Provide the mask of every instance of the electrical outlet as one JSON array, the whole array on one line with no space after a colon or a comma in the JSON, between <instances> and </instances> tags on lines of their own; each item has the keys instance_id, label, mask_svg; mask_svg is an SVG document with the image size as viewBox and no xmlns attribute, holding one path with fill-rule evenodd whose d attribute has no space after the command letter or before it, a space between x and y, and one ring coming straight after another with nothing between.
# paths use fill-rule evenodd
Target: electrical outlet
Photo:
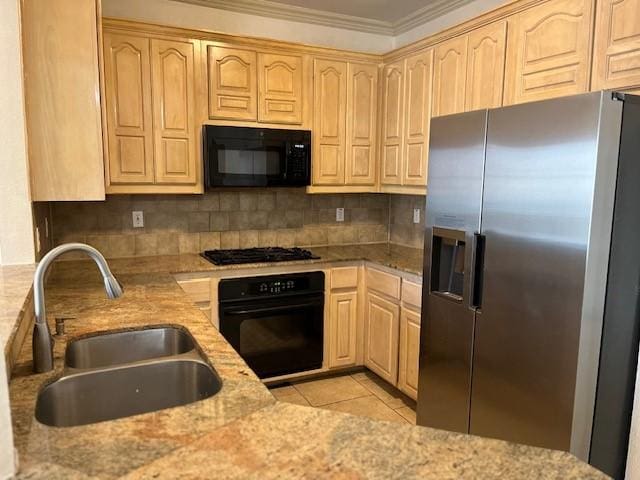
<instances>
[{"instance_id":1,"label":"electrical outlet","mask_svg":"<svg viewBox=\"0 0 640 480\"><path fill-rule=\"evenodd\" d=\"M420 222L420 209L418 208L414 208L413 211L413 223L415 224L419 224Z\"/></svg>"},{"instance_id":2,"label":"electrical outlet","mask_svg":"<svg viewBox=\"0 0 640 480\"><path fill-rule=\"evenodd\" d=\"M143 212L141 211L132 211L133 228L140 228L144 227L144 221Z\"/></svg>"},{"instance_id":3,"label":"electrical outlet","mask_svg":"<svg viewBox=\"0 0 640 480\"><path fill-rule=\"evenodd\" d=\"M336 208L336 221L339 222L344 222L344 208Z\"/></svg>"},{"instance_id":4,"label":"electrical outlet","mask_svg":"<svg viewBox=\"0 0 640 480\"><path fill-rule=\"evenodd\" d=\"M49 221L48 217L46 217L44 218L45 224L45 238L49 239Z\"/></svg>"}]
</instances>

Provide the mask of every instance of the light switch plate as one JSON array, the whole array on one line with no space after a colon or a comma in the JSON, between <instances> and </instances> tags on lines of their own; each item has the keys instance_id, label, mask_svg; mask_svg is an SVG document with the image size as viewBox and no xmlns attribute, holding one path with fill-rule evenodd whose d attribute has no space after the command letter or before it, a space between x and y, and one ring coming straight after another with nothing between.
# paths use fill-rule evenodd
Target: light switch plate
<instances>
[{"instance_id":1,"label":"light switch plate","mask_svg":"<svg viewBox=\"0 0 640 480\"><path fill-rule=\"evenodd\" d=\"M418 208L414 208L413 211L413 223L415 224L419 224L420 222L420 209Z\"/></svg>"},{"instance_id":2,"label":"light switch plate","mask_svg":"<svg viewBox=\"0 0 640 480\"><path fill-rule=\"evenodd\" d=\"M144 227L144 221L143 212L141 211L132 211L133 228L140 228Z\"/></svg>"},{"instance_id":3,"label":"light switch plate","mask_svg":"<svg viewBox=\"0 0 640 480\"><path fill-rule=\"evenodd\" d=\"M344 222L344 208L336 208L336 221L339 222Z\"/></svg>"}]
</instances>

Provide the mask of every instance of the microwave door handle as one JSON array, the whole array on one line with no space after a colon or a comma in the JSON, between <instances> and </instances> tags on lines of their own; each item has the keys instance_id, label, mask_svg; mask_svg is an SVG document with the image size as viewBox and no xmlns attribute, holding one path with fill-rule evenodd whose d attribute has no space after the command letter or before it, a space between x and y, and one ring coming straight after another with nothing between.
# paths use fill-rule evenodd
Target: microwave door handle
<instances>
[{"instance_id":1,"label":"microwave door handle","mask_svg":"<svg viewBox=\"0 0 640 480\"><path fill-rule=\"evenodd\" d=\"M288 142L285 142L284 151L285 149L284 154L282 157L283 166L282 167L282 175L285 180L288 178L288 168L289 160L291 153L292 149L291 146L291 142L286 141Z\"/></svg>"}]
</instances>

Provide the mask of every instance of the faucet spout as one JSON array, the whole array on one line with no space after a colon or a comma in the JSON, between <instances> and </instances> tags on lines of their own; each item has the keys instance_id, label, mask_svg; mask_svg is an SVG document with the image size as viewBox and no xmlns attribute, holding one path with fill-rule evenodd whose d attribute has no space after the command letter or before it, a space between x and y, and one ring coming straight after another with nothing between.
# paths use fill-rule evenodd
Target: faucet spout
<instances>
[{"instance_id":1,"label":"faucet spout","mask_svg":"<svg viewBox=\"0 0 640 480\"><path fill-rule=\"evenodd\" d=\"M53 370L53 338L46 320L46 313L44 295L44 278L49 267L58 256L69 251L80 251L86 253L97 265L103 277L107 298L114 299L120 297L123 293L123 288L111 272L103 255L96 249L88 245L80 243L67 243L54 248L43 257L35 271L33 287L35 322L32 341L33 353L33 368L35 372L40 373Z\"/></svg>"}]
</instances>

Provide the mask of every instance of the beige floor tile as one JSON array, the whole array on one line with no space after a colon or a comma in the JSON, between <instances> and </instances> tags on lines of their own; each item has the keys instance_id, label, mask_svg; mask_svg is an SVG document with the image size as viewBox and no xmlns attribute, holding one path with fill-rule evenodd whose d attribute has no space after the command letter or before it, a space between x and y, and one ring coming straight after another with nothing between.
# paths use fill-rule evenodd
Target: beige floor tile
<instances>
[{"instance_id":1,"label":"beige floor tile","mask_svg":"<svg viewBox=\"0 0 640 480\"><path fill-rule=\"evenodd\" d=\"M413 409L407 406L399 408L394 411L403 417L403 418L413 425L417 424L416 423L416 411Z\"/></svg>"},{"instance_id":2,"label":"beige floor tile","mask_svg":"<svg viewBox=\"0 0 640 480\"><path fill-rule=\"evenodd\" d=\"M344 376L299 382L294 384L297 391L301 393L312 406L320 406L369 395L370 393L367 389L348 375Z\"/></svg>"},{"instance_id":3,"label":"beige floor tile","mask_svg":"<svg viewBox=\"0 0 640 480\"><path fill-rule=\"evenodd\" d=\"M407 423L407 420L386 405L379 399L373 395L352 399L323 406L322 408L335 411L356 415L363 416L378 420L402 423Z\"/></svg>"},{"instance_id":4,"label":"beige floor tile","mask_svg":"<svg viewBox=\"0 0 640 480\"><path fill-rule=\"evenodd\" d=\"M371 372L359 372L352 375L354 379L387 405L393 409L404 407L404 406L415 407L415 402L397 389Z\"/></svg>"},{"instance_id":5,"label":"beige floor tile","mask_svg":"<svg viewBox=\"0 0 640 480\"><path fill-rule=\"evenodd\" d=\"M291 385L279 387L269 389L273 395L277 400L289 403L306 406L310 406L309 402Z\"/></svg>"}]
</instances>

